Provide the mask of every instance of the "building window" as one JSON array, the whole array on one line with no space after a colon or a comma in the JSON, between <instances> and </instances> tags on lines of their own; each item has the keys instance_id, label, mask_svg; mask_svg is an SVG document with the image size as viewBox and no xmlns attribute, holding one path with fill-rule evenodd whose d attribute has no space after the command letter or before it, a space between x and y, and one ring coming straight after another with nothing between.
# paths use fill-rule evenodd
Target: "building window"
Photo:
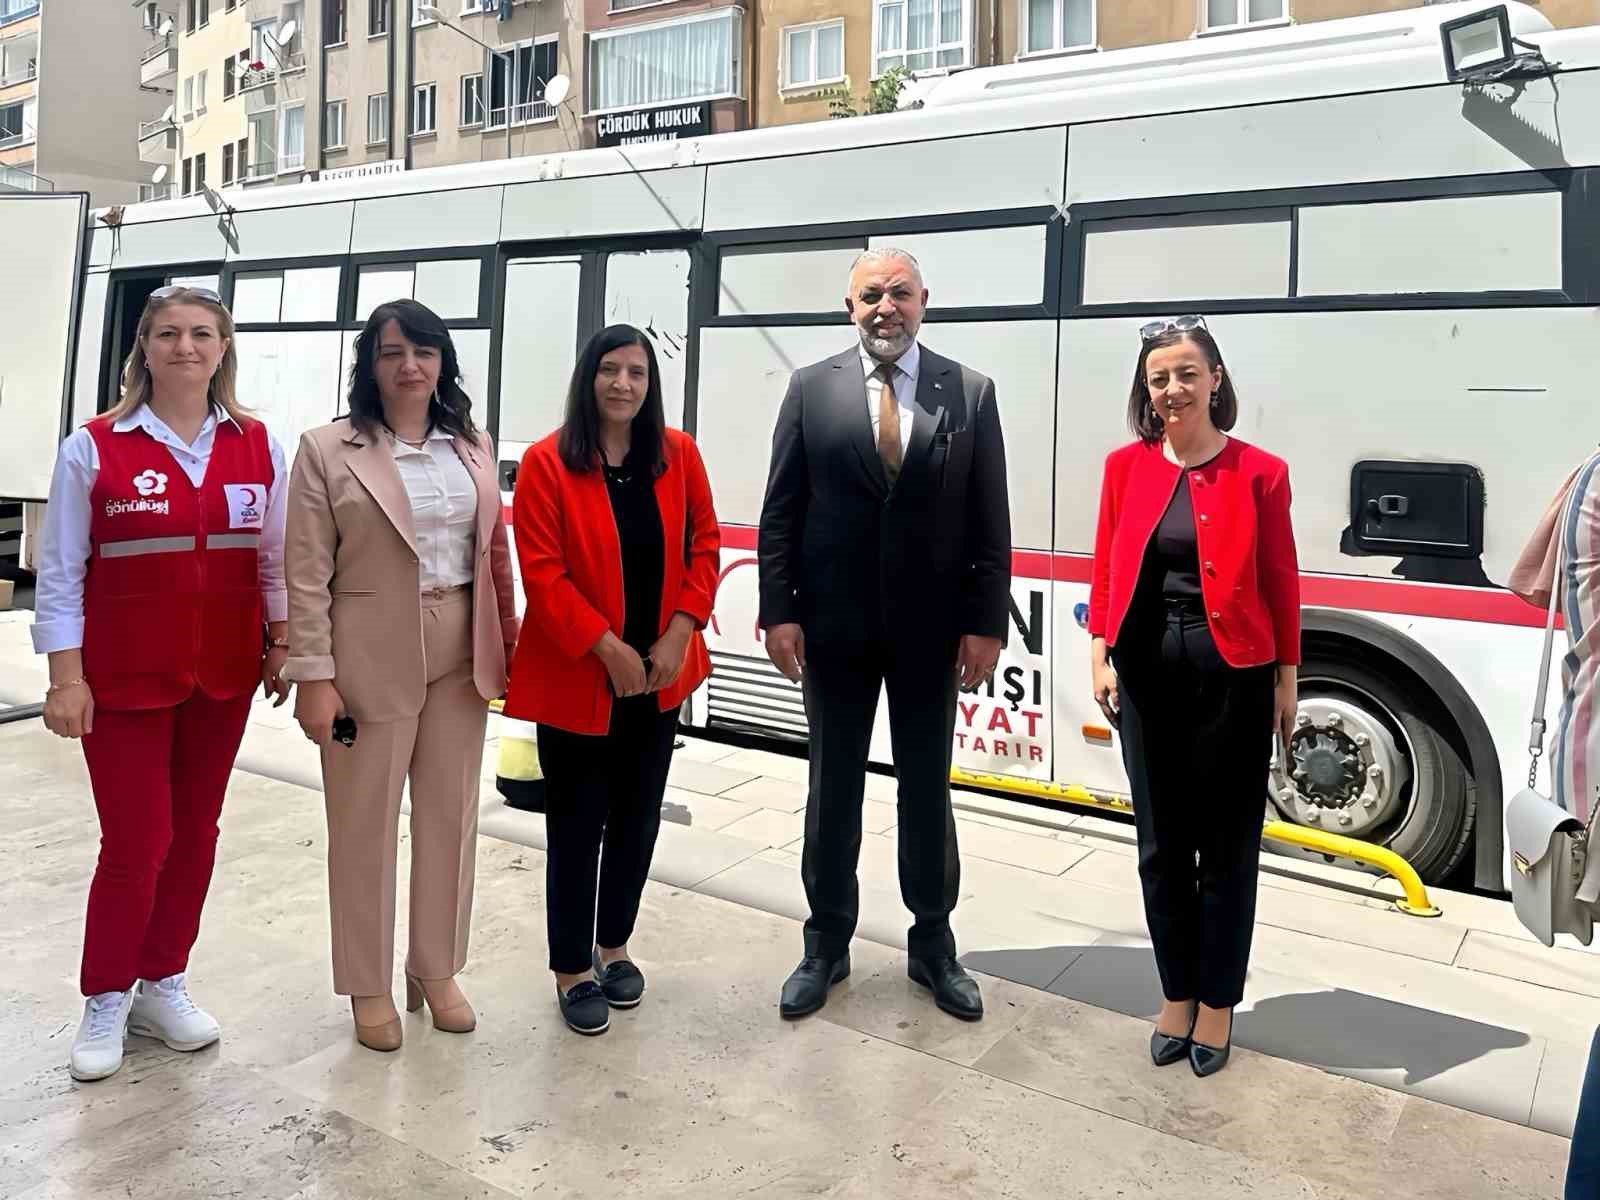
<instances>
[{"instance_id":1,"label":"building window","mask_svg":"<svg viewBox=\"0 0 1600 1200\"><path fill-rule=\"evenodd\" d=\"M305 6L303 0L291 0L283 4L281 18L277 28L281 29L293 22L295 29L293 36L281 44L280 66L283 71L304 68L305 20ZM274 38L279 36L274 30Z\"/></svg>"},{"instance_id":2,"label":"building window","mask_svg":"<svg viewBox=\"0 0 1600 1200\"><path fill-rule=\"evenodd\" d=\"M435 23L433 18L424 18L420 12L421 8L431 4L433 0L411 0L411 21L413 26L429 25Z\"/></svg>"},{"instance_id":3,"label":"building window","mask_svg":"<svg viewBox=\"0 0 1600 1200\"><path fill-rule=\"evenodd\" d=\"M199 26L203 28L209 23L209 18L210 0L199 0Z\"/></svg>"},{"instance_id":4,"label":"building window","mask_svg":"<svg viewBox=\"0 0 1600 1200\"><path fill-rule=\"evenodd\" d=\"M207 110L207 94L208 70L201 70L196 77L196 112L202 114Z\"/></svg>"},{"instance_id":5,"label":"building window","mask_svg":"<svg viewBox=\"0 0 1600 1200\"><path fill-rule=\"evenodd\" d=\"M0 89L37 78L40 39L38 33L0 40Z\"/></svg>"},{"instance_id":6,"label":"building window","mask_svg":"<svg viewBox=\"0 0 1600 1200\"><path fill-rule=\"evenodd\" d=\"M248 177L249 171L249 136L238 140L236 154L236 176L238 180L243 181Z\"/></svg>"},{"instance_id":7,"label":"building window","mask_svg":"<svg viewBox=\"0 0 1600 1200\"><path fill-rule=\"evenodd\" d=\"M338 45L346 42L347 5L345 0L325 0L323 39L325 45Z\"/></svg>"},{"instance_id":8,"label":"building window","mask_svg":"<svg viewBox=\"0 0 1600 1200\"><path fill-rule=\"evenodd\" d=\"M185 119L193 118L194 110L195 80L193 76L183 79L183 99L182 112Z\"/></svg>"},{"instance_id":9,"label":"building window","mask_svg":"<svg viewBox=\"0 0 1600 1200\"><path fill-rule=\"evenodd\" d=\"M275 70L279 65L268 47L268 39L272 37L278 24L274 21L269 20L254 22L251 27L251 43L249 51L250 61L261 63L267 68Z\"/></svg>"},{"instance_id":10,"label":"building window","mask_svg":"<svg viewBox=\"0 0 1600 1200\"><path fill-rule=\"evenodd\" d=\"M1095 20L1095 0L1021 0L1024 23L1022 55L1042 54L1094 47L1096 41Z\"/></svg>"},{"instance_id":11,"label":"building window","mask_svg":"<svg viewBox=\"0 0 1600 1200\"><path fill-rule=\"evenodd\" d=\"M473 127L483 125L485 121L485 112L483 98L483 74L462 75L460 83L460 111L459 122L462 127Z\"/></svg>"},{"instance_id":12,"label":"building window","mask_svg":"<svg viewBox=\"0 0 1600 1200\"><path fill-rule=\"evenodd\" d=\"M368 27L369 37L383 36L388 33L390 0L369 0L369 22Z\"/></svg>"},{"instance_id":13,"label":"building window","mask_svg":"<svg viewBox=\"0 0 1600 1200\"><path fill-rule=\"evenodd\" d=\"M305 106L302 102L281 110L281 128L279 140L278 167L279 172L297 171L303 169L305 161Z\"/></svg>"},{"instance_id":14,"label":"building window","mask_svg":"<svg viewBox=\"0 0 1600 1200\"><path fill-rule=\"evenodd\" d=\"M969 66L970 62L967 35L967 0L877 0L875 8L875 35L874 78L895 67L902 66L913 72Z\"/></svg>"},{"instance_id":15,"label":"building window","mask_svg":"<svg viewBox=\"0 0 1600 1200\"><path fill-rule=\"evenodd\" d=\"M0 107L0 148L9 148L35 141L36 100L30 99Z\"/></svg>"},{"instance_id":16,"label":"building window","mask_svg":"<svg viewBox=\"0 0 1600 1200\"><path fill-rule=\"evenodd\" d=\"M182 164L182 194L186 196L192 193L193 173L193 158L185 158Z\"/></svg>"},{"instance_id":17,"label":"building window","mask_svg":"<svg viewBox=\"0 0 1600 1200\"><path fill-rule=\"evenodd\" d=\"M342 149L346 147L346 100L326 101L324 108L323 145L325 149Z\"/></svg>"},{"instance_id":18,"label":"building window","mask_svg":"<svg viewBox=\"0 0 1600 1200\"><path fill-rule=\"evenodd\" d=\"M223 60L222 69L222 92L224 100L233 98L236 92L237 60L234 56L230 55Z\"/></svg>"},{"instance_id":19,"label":"building window","mask_svg":"<svg viewBox=\"0 0 1600 1200\"><path fill-rule=\"evenodd\" d=\"M161 19L158 3L148 2L143 5L143 15L142 26L145 31L154 32L159 28Z\"/></svg>"},{"instance_id":20,"label":"building window","mask_svg":"<svg viewBox=\"0 0 1600 1200\"><path fill-rule=\"evenodd\" d=\"M742 9L724 9L660 24L591 32L588 79L590 112L628 108L690 100L738 96L742 81Z\"/></svg>"},{"instance_id":21,"label":"building window","mask_svg":"<svg viewBox=\"0 0 1600 1200\"><path fill-rule=\"evenodd\" d=\"M367 143L371 145L388 142L389 136L389 93L369 95L367 113Z\"/></svg>"},{"instance_id":22,"label":"building window","mask_svg":"<svg viewBox=\"0 0 1600 1200\"><path fill-rule=\"evenodd\" d=\"M1204 28L1208 30L1232 29L1261 24L1281 22L1288 18L1287 0L1205 0L1204 7L1205 21Z\"/></svg>"},{"instance_id":23,"label":"building window","mask_svg":"<svg viewBox=\"0 0 1600 1200\"><path fill-rule=\"evenodd\" d=\"M824 23L789 27L783 32L783 88L797 88L844 82L844 24L843 19Z\"/></svg>"},{"instance_id":24,"label":"building window","mask_svg":"<svg viewBox=\"0 0 1600 1200\"><path fill-rule=\"evenodd\" d=\"M203 190L206 186L206 153L198 153L194 158L194 187L197 192Z\"/></svg>"},{"instance_id":25,"label":"building window","mask_svg":"<svg viewBox=\"0 0 1600 1200\"><path fill-rule=\"evenodd\" d=\"M411 132L413 136L435 133L436 127L437 86L434 82L415 86L413 93L411 119Z\"/></svg>"},{"instance_id":26,"label":"building window","mask_svg":"<svg viewBox=\"0 0 1600 1200\"><path fill-rule=\"evenodd\" d=\"M558 72L558 38L547 37L536 41L525 41L488 55L488 127L496 128L554 119L555 111L544 99L545 83Z\"/></svg>"},{"instance_id":27,"label":"building window","mask_svg":"<svg viewBox=\"0 0 1600 1200\"><path fill-rule=\"evenodd\" d=\"M234 181L235 148L233 143L229 142L222 147L222 184L225 188Z\"/></svg>"},{"instance_id":28,"label":"building window","mask_svg":"<svg viewBox=\"0 0 1600 1200\"><path fill-rule=\"evenodd\" d=\"M186 0L186 13L185 32L192 35L198 27L199 0Z\"/></svg>"}]
</instances>

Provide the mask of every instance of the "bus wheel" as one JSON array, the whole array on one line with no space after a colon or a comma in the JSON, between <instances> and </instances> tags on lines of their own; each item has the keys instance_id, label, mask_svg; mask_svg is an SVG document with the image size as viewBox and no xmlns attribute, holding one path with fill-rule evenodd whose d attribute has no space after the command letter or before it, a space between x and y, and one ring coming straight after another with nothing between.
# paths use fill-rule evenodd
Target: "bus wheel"
<instances>
[{"instance_id":1,"label":"bus wheel","mask_svg":"<svg viewBox=\"0 0 1600 1200\"><path fill-rule=\"evenodd\" d=\"M1297 824L1384 845L1408 860L1427 883L1441 883L1461 860L1471 843L1475 816L1475 790L1472 779L1440 725L1445 719L1436 701L1410 684L1359 662L1308 656L1299 674L1299 712L1285 763L1274 753L1268 788L1269 815Z\"/></svg>"}]
</instances>

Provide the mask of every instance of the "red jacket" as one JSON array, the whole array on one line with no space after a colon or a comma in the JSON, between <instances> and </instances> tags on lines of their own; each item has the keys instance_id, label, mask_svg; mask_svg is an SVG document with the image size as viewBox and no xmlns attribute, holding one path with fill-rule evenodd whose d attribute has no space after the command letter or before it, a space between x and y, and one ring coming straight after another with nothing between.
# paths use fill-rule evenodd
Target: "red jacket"
<instances>
[{"instance_id":1,"label":"red jacket","mask_svg":"<svg viewBox=\"0 0 1600 1200\"><path fill-rule=\"evenodd\" d=\"M1299 573L1290 515L1290 490L1287 467L1278 457L1232 438L1213 460L1188 473L1195 519L1202 591L1209 627L1224 660L1236 668L1267 664L1298 665L1300 661ZM1103 637L1113 647L1133 598L1148 545L1185 472L1166 458L1161 444L1137 442L1114 451L1106 460L1093 566L1088 628L1091 637Z\"/></svg>"},{"instance_id":2,"label":"red jacket","mask_svg":"<svg viewBox=\"0 0 1600 1200\"><path fill-rule=\"evenodd\" d=\"M526 614L512 661L505 714L513 718L551 725L574 733L600 735L609 730L612 702L608 672L591 650L606 631L623 636L625 608L619 537L602 471L579 474L568 469L558 454L559 432L530 447L522 459L513 497L513 534L527 600ZM654 486L666 542L659 628L663 633L675 612L685 612L697 623L677 682L657 694L661 712L680 706L710 673L709 657L700 631L710 620L720 566L720 532L705 468L694 441L683 432L667 430L666 469Z\"/></svg>"},{"instance_id":3,"label":"red jacket","mask_svg":"<svg viewBox=\"0 0 1600 1200\"><path fill-rule=\"evenodd\" d=\"M201 487L196 490L166 448L142 430L114 433L111 422L100 417L87 425L96 445L100 466L91 493L91 554L84 586L84 671L98 705L110 709L141 710L177 705L198 689L213 700L246 696L260 681L264 623L258 557L273 467L266 427L256 420L217 422L213 452Z\"/></svg>"}]
</instances>

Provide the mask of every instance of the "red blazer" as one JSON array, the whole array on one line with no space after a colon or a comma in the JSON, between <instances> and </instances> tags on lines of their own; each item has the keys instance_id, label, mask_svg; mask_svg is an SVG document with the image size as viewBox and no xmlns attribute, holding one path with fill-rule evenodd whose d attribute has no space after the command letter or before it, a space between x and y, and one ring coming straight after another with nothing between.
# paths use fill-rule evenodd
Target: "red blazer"
<instances>
[{"instance_id":1,"label":"red blazer","mask_svg":"<svg viewBox=\"0 0 1600 1200\"><path fill-rule=\"evenodd\" d=\"M528 449L521 462L513 497L513 534L527 600L526 613L511 665L505 714L520 720L543 723L579 734L601 735L609 731L612 703L608 672L591 650L607 630L622 636L625 613L620 541L602 471L579 474L568 469L558 454L559 431ZM658 628L662 633L676 611L692 616L696 625L678 681L657 694L663 713L679 706L710 674L709 657L700 631L710 620L720 568L720 532L705 468L692 438L669 428L665 447L666 469L654 486L665 538L664 575Z\"/></svg>"},{"instance_id":2,"label":"red blazer","mask_svg":"<svg viewBox=\"0 0 1600 1200\"><path fill-rule=\"evenodd\" d=\"M1300 663L1299 573L1290 515L1291 500L1287 466L1280 458L1231 437L1224 449L1207 464L1188 473L1195 517L1203 599L1211 632L1224 660L1234 667ZM1137 442L1116 450L1106 459L1093 567L1088 627L1091 637L1103 637L1113 646L1133 598L1148 544L1185 472L1166 458L1161 444Z\"/></svg>"}]
</instances>

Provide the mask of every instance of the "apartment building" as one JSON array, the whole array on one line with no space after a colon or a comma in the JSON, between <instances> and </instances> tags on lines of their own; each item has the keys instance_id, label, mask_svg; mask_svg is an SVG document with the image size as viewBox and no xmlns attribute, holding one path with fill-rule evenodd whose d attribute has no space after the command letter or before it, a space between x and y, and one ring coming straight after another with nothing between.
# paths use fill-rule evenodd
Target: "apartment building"
<instances>
[{"instance_id":1,"label":"apartment building","mask_svg":"<svg viewBox=\"0 0 1600 1200\"><path fill-rule=\"evenodd\" d=\"M104 21L104 0L0 0L0 189L86 191L95 205L135 201L145 174L134 143L138 124L161 113L162 100L140 91L136 70L147 36L134 21ZM84 29L95 28L94 54L84 53Z\"/></svg>"},{"instance_id":2,"label":"apartment building","mask_svg":"<svg viewBox=\"0 0 1600 1200\"><path fill-rule=\"evenodd\" d=\"M829 97L842 90L859 104L871 81L898 65L918 74L1230 34L1240 31L1422 7L1426 0L766 0L761 4L751 50L751 124L772 125L829 118ZM1600 23L1600 0L1531 0L1558 28Z\"/></svg>"}]
</instances>

